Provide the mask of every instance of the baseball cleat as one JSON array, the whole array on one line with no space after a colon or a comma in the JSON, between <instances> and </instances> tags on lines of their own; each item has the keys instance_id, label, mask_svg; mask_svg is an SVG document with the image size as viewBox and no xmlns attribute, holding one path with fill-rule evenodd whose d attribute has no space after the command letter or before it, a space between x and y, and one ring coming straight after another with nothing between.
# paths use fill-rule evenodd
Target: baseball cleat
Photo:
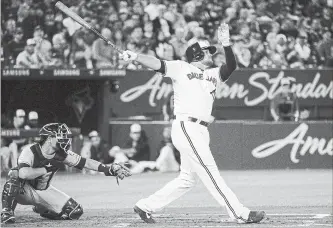
<instances>
[{"instance_id":1,"label":"baseball cleat","mask_svg":"<svg viewBox=\"0 0 333 228\"><path fill-rule=\"evenodd\" d=\"M133 206L135 207L133 208L135 213L137 213L144 222L149 223L155 223L155 221L150 213L148 213L144 211L137 206Z\"/></svg>"},{"instance_id":2,"label":"baseball cleat","mask_svg":"<svg viewBox=\"0 0 333 228\"><path fill-rule=\"evenodd\" d=\"M267 214L263 211L250 211L249 216L246 222L244 223L258 223L264 219L266 215Z\"/></svg>"},{"instance_id":3,"label":"baseball cleat","mask_svg":"<svg viewBox=\"0 0 333 228\"><path fill-rule=\"evenodd\" d=\"M11 210L3 210L1 213L1 224L11 223L15 223L15 219L14 212Z\"/></svg>"}]
</instances>

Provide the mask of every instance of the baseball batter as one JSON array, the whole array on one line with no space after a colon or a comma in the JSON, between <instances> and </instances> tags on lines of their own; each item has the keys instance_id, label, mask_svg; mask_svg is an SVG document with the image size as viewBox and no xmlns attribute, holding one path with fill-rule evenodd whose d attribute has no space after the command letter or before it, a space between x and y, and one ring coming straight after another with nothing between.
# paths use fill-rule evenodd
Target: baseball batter
<instances>
[{"instance_id":1,"label":"baseball batter","mask_svg":"<svg viewBox=\"0 0 333 228\"><path fill-rule=\"evenodd\" d=\"M211 123L213 119L211 115L217 84L225 82L236 68L236 61L229 40L229 28L227 24L222 24L218 29L218 38L224 48L226 60L226 64L216 68L212 68L213 65L212 56L216 51L216 47L210 45L206 42L195 43L187 48L186 52L187 62L183 61L166 61L158 59L154 57L135 53L127 50L120 56L126 61L136 61L172 79L174 91L174 111L175 119L172 124L172 140L175 146L181 152L181 171L179 176L167 184L161 189L147 198L139 200L134 207L134 211L147 223L154 223L155 221L152 216L153 213L161 209L192 189L196 182L198 176L210 192L220 205L225 206L230 217L239 223L259 223L265 216L265 211L251 211L246 207L242 205L236 196L226 184L220 174L209 147L210 138L207 126Z\"/></svg>"},{"instance_id":2,"label":"baseball batter","mask_svg":"<svg viewBox=\"0 0 333 228\"><path fill-rule=\"evenodd\" d=\"M15 223L14 211L17 203L25 205L33 205L33 211L40 214L40 216L50 219L57 220L64 219L68 220L79 219L83 213L83 209L81 205L68 195L57 189L50 184L61 163L80 169L84 168L97 171L102 172L107 176L115 176L121 179L131 175L128 169L120 164L114 163L109 166L104 165L97 161L84 158L77 154L69 150L71 143L71 131L65 124L57 123L51 123L42 127L39 133L41 138L40 142L26 147L23 150L18 159L18 167L12 169L9 174L9 180L6 181L2 194L2 202L1 223Z\"/></svg>"}]
</instances>

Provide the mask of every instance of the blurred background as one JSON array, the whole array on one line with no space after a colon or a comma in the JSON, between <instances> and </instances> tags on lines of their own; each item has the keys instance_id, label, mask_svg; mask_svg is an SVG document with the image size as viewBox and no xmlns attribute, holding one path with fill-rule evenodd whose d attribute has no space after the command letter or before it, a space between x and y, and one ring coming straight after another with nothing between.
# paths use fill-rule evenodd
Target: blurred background
<instances>
[{"instance_id":1,"label":"blurred background","mask_svg":"<svg viewBox=\"0 0 333 228\"><path fill-rule=\"evenodd\" d=\"M216 121L210 126L212 150L220 169L332 168L333 86L333 0L296 0L292 1L266 0L129 0L125 1L89 0L62 0L64 4L72 9L120 48L155 56L167 60L184 60L184 54L189 42L207 40L218 48L218 52L214 57L214 64L218 66L225 62L224 52L217 40L217 27L224 22L229 24L233 49L239 66L228 82L218 87L213 113ZM37 141L38 128L49 122L65 122L71 127L73 134L73 150L83 156L104 162L127 162L134 173L149 172L177 172L179 168L179 152L174 148L170 135L170 127L172 122L173 96L171 81L162 77L134 62L128 64L119 59L118 54L101 40L55 8L55 0L1 0L1 155L2 173L16 165L17 157L24 146Z\"/></svg>"}]
</instances>

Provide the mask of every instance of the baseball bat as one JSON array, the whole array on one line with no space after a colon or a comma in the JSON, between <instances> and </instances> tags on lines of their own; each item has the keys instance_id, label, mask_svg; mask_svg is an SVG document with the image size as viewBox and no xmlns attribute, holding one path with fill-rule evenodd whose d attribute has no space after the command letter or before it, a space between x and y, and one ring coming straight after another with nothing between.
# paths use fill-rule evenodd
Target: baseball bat
<instances>
[{"instance_id":1,"label":"baseball bat","mask_svg":"<svg viewBox=\"0 0 333 228\"><path fill-rule=\"evenodd\" d=\"M55 5L57 8L75 21L79 23L79 24L93 32L99 37L103 40L109 45L113 48L119 53L122 54L123 52L123 51L119 49L116 45L106 38L99 32L83 19L78 15L61 2L59 0Z\"/></svg>"}]
</instances>

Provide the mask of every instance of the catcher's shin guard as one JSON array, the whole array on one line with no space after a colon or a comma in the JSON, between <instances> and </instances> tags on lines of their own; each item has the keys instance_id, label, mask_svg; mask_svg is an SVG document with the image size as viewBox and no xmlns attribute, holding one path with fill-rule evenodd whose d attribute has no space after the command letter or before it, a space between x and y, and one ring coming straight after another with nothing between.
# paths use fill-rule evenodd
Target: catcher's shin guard
<instances>
[{"instance_id":1,"label":"catcher's shin guard","mask_svg":"<svg viewBox=\"0 0 333 228\"><path fill-rule=\"evenodd\" d=\"M75 220L79 219L83 213L83 209L81 205L77 203L74 199L70 198L66 203L63 208L62 211L62 216L66 216L68 219Z\"/></svg>"},{"instance_id":2,"label":"catcher's shin guard","mask_svg":"<svg viewBox=\"0 0 333 228\"><path fill-rule=\"evenodd\" d=\"M20 193L21 189L21 182L19 178L18 177L18 170L14 168L10 171L9 176L9 180L6 181L2 194L2 203L1 222L4 223L15 222L14 211L17 204L16 198L19 193Z\"/></svg>"}]
</instances>

